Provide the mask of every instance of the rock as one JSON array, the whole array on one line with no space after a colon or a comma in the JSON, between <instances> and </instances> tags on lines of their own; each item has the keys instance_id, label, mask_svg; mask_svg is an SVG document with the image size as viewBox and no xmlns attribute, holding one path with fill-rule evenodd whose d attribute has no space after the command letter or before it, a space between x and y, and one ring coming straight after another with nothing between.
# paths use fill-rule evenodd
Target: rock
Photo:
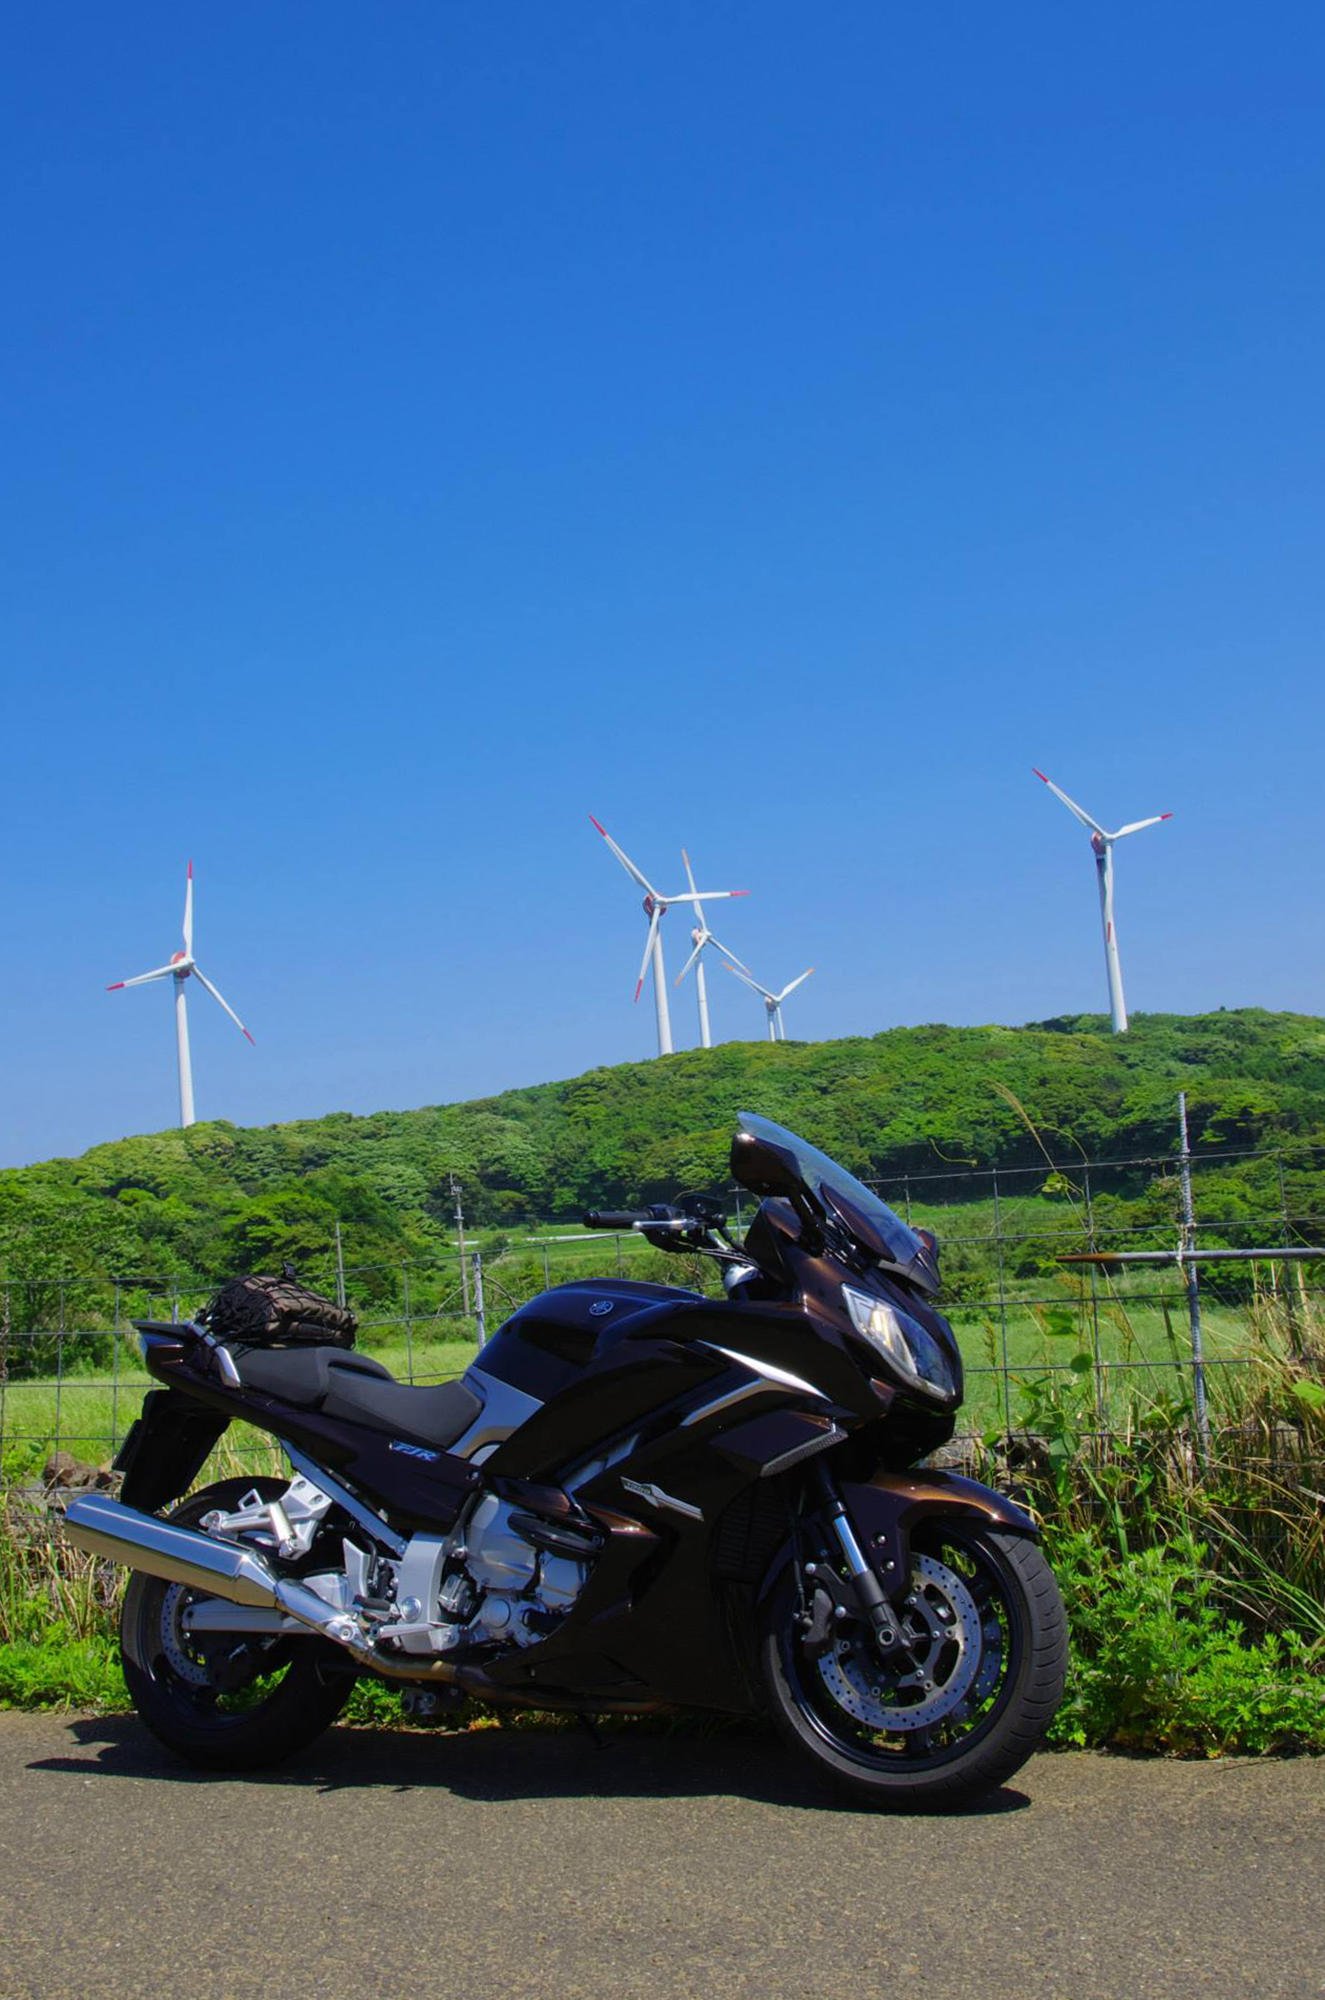
<instances>
[{"instance_id":1,"label":"rock","mask_svg":"<svg viewBox=\"0 0 1325 2000\"><path fill-rule=\"evenodd\" d=\"M83 1492L109 1489L114 1485L116 1476L108 1466L96 1467L81 1461L67 1451L58 1451L48 1459L43 1469L43 1486L48 1494L58 1490L62 1492Z\"/></svg>"}]
</instances>

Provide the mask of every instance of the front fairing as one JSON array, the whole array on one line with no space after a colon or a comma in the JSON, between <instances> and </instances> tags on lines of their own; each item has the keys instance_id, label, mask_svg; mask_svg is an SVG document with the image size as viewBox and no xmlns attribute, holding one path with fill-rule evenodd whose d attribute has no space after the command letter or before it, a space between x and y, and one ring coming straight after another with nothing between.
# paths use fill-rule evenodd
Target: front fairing
<instances>
[{"instance_id":1,"label":"front fairing","mask_svg":"<svg viewBox=\"0 0 1325 2000\"><path fill-rule=\"evenodd\" d=\"M742 1141L754 1141L773 1150L799 1182L816 1211L831 1218L871 1257L894 1271L918 1291L933 1294L940 1288L936 1240L927 1232L914 1231L878 1195L837 1162L792 1131L750 1112L741 1112L731 1155L731 1171L742 1184L761 1192L756 1181L746 1177Z\"/></svg>"}]
</instances>

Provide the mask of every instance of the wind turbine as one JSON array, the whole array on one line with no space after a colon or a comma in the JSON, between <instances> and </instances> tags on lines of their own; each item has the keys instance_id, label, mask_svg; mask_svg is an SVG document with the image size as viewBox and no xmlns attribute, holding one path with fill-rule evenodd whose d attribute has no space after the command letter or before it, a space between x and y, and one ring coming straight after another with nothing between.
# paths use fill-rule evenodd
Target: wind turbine
<instances>
[{"instance_id":1,"label":"wind turbine","mask_svg":"<svg viewBox=\"0 0 1325 2000\"><path fill-rule=\"evenodd\" d=\"M178 1064L181 1127L191 1126L195 1121L186 1003L186 981L193 975L221 1006L252 1044L254 1038L218 990L201 971L193 956L193 863L188 864L183 925L183 950L172 955L170 962L145 974L109 985L108 991L122 990L168 977L173 979Z\"/></svg>"},{"instance_id":2,"label":"wind turbine","mask_svg":"<svg viewBox=\"0 0 1325 2000\"><path fill-rule=\"evenodd\" d=\"M1113 833L1105 830L1036 767L1032 767L1035 774L1091 833L1091 845L1095 855L1113 1031L1124 1034L1128 1026L1114 916L1113 875L1113 845L1117 840L1171 818L1173 813L1166 813L1124 825Z\"/></svg>"},{"instance_id":3,"label":"wind turbine","mask_svg":"<svg viewBox=\"0 0 1325 2000\"><path fill-rule=\"evenodd\" d=\"M762 996L768 1019L768 1036L771 1041L786 1040L786 1035L781 1013L781 1002L810 976L815 968L811 967L789 983L779 993L773 993L759 982L745 969L737 964L726 961L727 969Z\"/></svg>"},{"instance_id":4,"label":"wind turbine","mask_svg":"<svg viewBox=\"0 0 1325 2000\"><path fill-rule=\"evenodd\" d=\"M694 877L687 851L683 847L682 854L688 884L695 903L696 925L690 934L694 949L674 982L678 987L690 969L694 966L701 1041L701 1047L711 1047L711 1038L703 952L710 945L741 966L734 952L722 943L708 927L701 900L695 887Z\"/></svg>"},{"instance_id":5,"label":"wind turbine","mask_svg":"<svg viewBox=\"0 0 1325 2000\"><path fill-rule=\"evenodd\" d=\"M673 895L661 895L591 813L590 820L622 867L645 892L643 907L650 923L634 997L638 1002L646 974L652 962L659 1055L668 1054L673 1051L660 926L669 905L691 903L702 918L702 904L707 901L746 895L748 891L697 892L690 876L690 890Z\"/></svg>"}]
</instances>

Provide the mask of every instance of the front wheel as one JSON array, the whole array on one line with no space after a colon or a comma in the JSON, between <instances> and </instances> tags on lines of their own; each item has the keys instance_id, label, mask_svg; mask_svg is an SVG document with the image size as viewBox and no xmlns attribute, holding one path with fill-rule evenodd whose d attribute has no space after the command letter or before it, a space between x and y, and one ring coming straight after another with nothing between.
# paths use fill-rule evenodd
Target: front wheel
<instances>
[{"instance_id":1,"label":"front wheel","mask_svg":"<svg viewBox=\"0 0 1325 2000\"><path fill-rule=\"evenodd\" d=\"M335 1649L315 1636L190 1635L181 1615L199 1593L135 1571L127 1587L121 1618L121 1658L128 1691L141 1721L163 1744L190 1763L207 1768L241 1770L273 1765L310 1743L332 1723L349 1697L356 1676L342 1665ZM286 1489L283 1480L233 1479L214 1484L186 1500L167 1518L193 1528L213 1509L231 1510L255 1487L263 1499L277 1499Z\"/></svg>"},{"instance_id":2,"label":"front wheel","mask_svg":"<svg viewBox=\"0 0 1325 2000\"><path fill-rule=\"evenodd\" d=\"M869 1627L853 1621L834 1624L827 1636L817 1633L791 1561L772 1592L760 1645L761 1673L774 1718L785 1737L839 1787L874 1806L902 1810L953 1808L1005 1782L1038 1747L1062 1697L1067 1653L1066 1618L1055 1580L1038 1546L1022 1538L982 1528L939 1522L914 1542L909 1589L899 1609L903 1645L881 1656Z\"/></svg>"}]
</instances>

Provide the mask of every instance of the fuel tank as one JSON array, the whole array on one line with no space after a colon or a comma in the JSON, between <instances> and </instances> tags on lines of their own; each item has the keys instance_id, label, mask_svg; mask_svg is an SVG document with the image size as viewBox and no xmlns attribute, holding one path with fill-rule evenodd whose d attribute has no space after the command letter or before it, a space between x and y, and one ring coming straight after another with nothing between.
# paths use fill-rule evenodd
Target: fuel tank
<instances>
[{"instance_id":1,"label":"fuel tank","mask_svg":"<svg viewBox=\"0 0 1325 2000\"><path fill-rule=\"evenodd\" d=\"M475 1363L484 1373L544 1402L572 1386L587 1368L609 1356L627 1335L667 1338L666 1322L679 1313L706 1303L700 1294L680 1288L624 1278L567 1283L542 1293L517 1310L483 1347Z\"/></svg>"}]
</instances>

